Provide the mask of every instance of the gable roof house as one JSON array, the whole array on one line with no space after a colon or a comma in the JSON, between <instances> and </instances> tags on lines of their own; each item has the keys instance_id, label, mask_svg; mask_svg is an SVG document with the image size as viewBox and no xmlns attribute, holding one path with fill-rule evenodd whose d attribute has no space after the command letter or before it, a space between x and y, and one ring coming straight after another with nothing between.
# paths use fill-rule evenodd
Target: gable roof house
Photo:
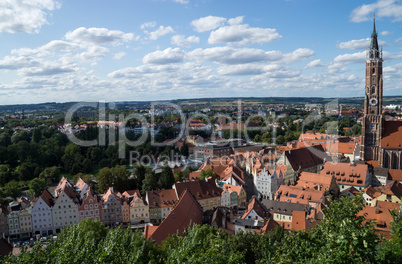
<instances>
[{"instance_id":1,"label":"gable roof house","mask_svg":"<svg viewBox=\"0 0 402 264\"><path fill-rule=\"evenodd\" d=\"M363 197L366 201L366 205L371 206L376 206L379 201L397 203L401 203L402 195L402 184L396 181L394 181L382 186L374 187L370 186L370 187L364 189L364 192Z\"/></svg>"},{"instance_id":2,"label":"gable roof house","mask_svg":"<svg viewBox=\"0 0 402 264\"><path fill-rule=\"evenodd\" d=\"M316 146L308 147L285 151L284 156L284 165L288 165L286 171L284 175L284 184L295 184L297 176L300 172L305 171L315 173L319 173L322 166L329 158L320 144Z\"/></svg>"},{"instance_id":3,"label":"gable roof house","mask_svg":"<svg viewBox=\"0 0 402 264\"><path fill-rule=\"evenodd\" d=\"M368 187L371 183L372 175L370 172L367 164L344 163L340 163L326 162L323 167L320 173L322 175L332 175L335 177L338 184L341 192L346 189L353 186L359 191L364 189Z\"/></svg>"},{"instance_id":4,"label":"gable roof house","mask_svg":"<svg viewBox=\"0 0 402 264\"><path fill-rule=\"evenodd\" d=\"M301 172L299 177L295 186L298 187L308 189L323 190L325 196L329 196L330 195L334 197L338 197L340 190L339 186L336 180L334 175L328 174L319 174L308 172Z\"/></svg>"},{"instance_id":5,"label":"gable roof house","mask_svg":"<svg viewBox=\"0 0 402 264\"><path fill-rule=\"evenodd\" d=\"M174 189L168 189L166 190L154 190L146 192L146 201L149 207L149 218L150 222L154 224L158 224L162 222L174 207L178 201L178 197L179 197Z\"/></svg>"},{"instance_id":6,"label":"gable roof house","mask_svg":"<svg viewBox=\"0 0 402 264\"><path fill-rule=\"evenodd\" d=\"M122 218L122 199L115 193L114 192L113 187L109 187L108 191L102 196L102 211L101 213L102 217L102 221L105 225L112 226L116 225L117 224L122 223L123 219Z\"/></svg>"},{"instance_id":7,"label":"gable roof house","mask_svg":"<svg viewBox=\"0 0 402 264\"><path fill-rule=\"evenodd\" d=\"M79 199L79 195L76 191L73 185L64 177L60 181L55 191L55 200L54 205L52 209L53 234L60 232L63 227L66 226L72 225L79 222L78 206L80 202Z\"/></svg>"},{"instance_id":8,"label":"gable roof house","mask_svg":"<svg viewBox=\"0 0 402 264\"><path fill-rule=\"evenodd\" d=\"M320 203L328 203L324 194L324 190L319 190L293 186L289 186L281 185L275 195L275 200L287 202L292 203L306 204L313 208L317 207Z\"/></svg>"},{"instance_id":9,"label":"gable roof house","mask_svg":"<svg viewBox=\"0 0 402 264\"><path fill-rule=\"evenodd\" d=\"M178 182L173 185L173 188L176 192L176 194L179 198L184 191L184 190L188 189L193 195L200 204L204 211L208 210L212 210L212 209L221 205L221 196L222 190L216 185L214 181L206 179L205 180L186 182Z\"/></svg>"},{"instance_id":10,"label":"gable roof house","mask_svg":"<svg viewBox=\"0 0 402 264\"><path fill-rule=\"evenodd\" d=\"M160 244L170 235L176 234L178 231L180 235L183 235L184 230L191 224L189 223L201 225L203 216L203 210L195 198L189 190L184 190L176 206L175 206L161 223L159 226L151 226L147 224L145 226L144 234L146 238L153 239L156 243Z\"/></svg>"},{"instance_id":11,"label":"gable roof house","mask_svg":"<svg viewBox=\"0 0 402 264\"><path fill-rule=\"evenodd\" d=\"M55 200L51 193L46 189L45 189L40 196L34 199L32 203L32 207L31 211L32 221L33 233L45 236L53 233L53 227L52 210Z\"/></svg>"},{"instance_id":12,"label":"gable roof house","mask_svg":"<svg viewBox=\"0 0 402 264\"><path fill-rule=\"evenodd\" d=\"M262 221L267 217L267 211L263 205L261 203L256 197L253 197L249 204L247 209L246 212L242 215L241 219L248 219Z\"/></svg>"}]
</instances>

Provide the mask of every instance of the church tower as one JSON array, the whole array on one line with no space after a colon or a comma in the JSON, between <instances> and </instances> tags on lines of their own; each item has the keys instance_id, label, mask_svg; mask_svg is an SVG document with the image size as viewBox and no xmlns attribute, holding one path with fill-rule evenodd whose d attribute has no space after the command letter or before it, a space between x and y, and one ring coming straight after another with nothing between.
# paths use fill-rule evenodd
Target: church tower
<instances>
[{"instance_id":1,"label":"church tower","mask_svg":"<svg viewBox=\"0 0 402 264\"><path fill-rule=\"evenodd\" d=\"M373 31L371 37L371 44L366 56L366 72L365 89L364 112L362 132L362 142L360 152L360 157L365 160L372 160L379 161L380 157L380 143L383 133L384 121L382 115L383 88L382 65L383 60L382 57L382 53L379 49L375 24L375 18L374 20Z\"/></svg>"}]
</instances>

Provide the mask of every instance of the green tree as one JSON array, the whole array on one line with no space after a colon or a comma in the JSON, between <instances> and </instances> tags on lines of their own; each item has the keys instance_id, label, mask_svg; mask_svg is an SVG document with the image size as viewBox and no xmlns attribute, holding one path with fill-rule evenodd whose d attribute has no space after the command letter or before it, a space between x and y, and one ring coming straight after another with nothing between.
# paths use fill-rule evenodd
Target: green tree
<instances>
[{"instance_id":1,"label":"green tree","mask_svg":"<svg viewBox=\"0 0 402 264\"><path fill-rule=\"evenodd\" d=\"M113 174L111 169L107 167L105 167L101 169L97 175L98 187L98 192L103 193L105 193L108 189L109 187L113 186Z\"/></svg>"},{"instance_id":2,"label":"green tree","mask_svg":"<svg viewBox=\"0 0 402 264\"><path fill-rule=\"evenodd\" d=\"M0 134L0 146L7 147L11 144L11 137L9 133L6 133L4 132Z\"/></svg>"},{"instance_id":3,"label":"green tree","mask_svg":"<svg viewBox=\"0 0 402 264\"><path fill-rule=\"evenodd\" d=\"M175 183L175 181L173 173L171 168L167 165L166 165L164 166L163 166L160 179L161 183L161 187L164 189L171 189L173 184Z\"/></svg>"},{"instance_id":4,"label":"green tree","mask_svg":"<svg viewBox=\"0 0 402 264\"><path fill-rule=\"evenodd\" d=\"M112 185L116 191L117 192L124 192L129 186L128 181L129 173L126 166L124 165L116 165L113 169L112 167L113 181L113 185Z\"/></svg>"},{"instance_id":5,"label":"green tree","mask_svg":"<svg viewBox=\"0 0 402 264\"><path fill-rule=\"evenodd\" d=\"M35 169L36 168L31 165L33 164L26 163L22 163L18 168L19 179L22 181L28 181L32 179L33 178L33 174Z\"/></svg>"},{"instance_id":6,"label":"green tree","mask_svg":"<svg viewBox=\"0 0 402 264\"><path fill-rule=\"evenodd\" d=\"M47 182L44 179L40 178L36 178L32 180L31 180L28 185L30 190L30 193L36 197L39 197L42 193L48 186Z\"/></svg>"},{"instance_id":7,"label":"green tree","mask_svg":"<svg viewBox=\"0 0 402 264\"><path fill-rule=\"evenodd\" d=\"M21 189L20 185L17 181L13 180L6 184L4 188L5 190L4 192L5 196L9 196L15 199L21 194Z\"/></svg>"},{"instance_id":8,"label":"green tree","mask_svg":"<svg viewBox=\"0 0 402 264\"><path fill-rule=\"evenodd\" d=\"M59 182L60 178L60 171L58 167L55 166L46 168L45 169L39 176L41 178L45 180L49 185L54 184Z\"/></svg>"},{"instance_id":9,"label":"green tree","mask_svg":"<svg viewBox=\"0 0 402 264\"><path fill-rule=\"evenodd\" d=\"M36 143L39 143L42 138L42 133L40 129L36 128L37 129L34 129L32 136L32 141Z\"/></svg>"},{"instance_id":10,"label":"green tree","mask_svg":"<svg viewBox=\"0 0 402 264\"><path fill-rule=\"evenodd\" d=\"M144 178L142 186L142 190L141 194L144 195L145 195L147 191L155 190L159 189L158 179L154 171L147 171Z\"/></svg>"},{"instance_id":11,"label":"green tree","mask_svg":"<svg viewBox=\"0 0 402 264\"><path fill-rule=\"evenodd\" d=\"M276 137L276 141L275 143L279 145L282 145L286 143L285 137L283 135L279 135Z\"/></svg>"},{"instance_id":12,"label":"green tree","mask_svg":"<svg viewBox=\"0 0 402 264\"><path fill-rule=\"evenodd\" d=\"M215 175L212 168L208 168L210 169L202 170L201 169L199 180L204 180L210 177L215 178Z\"/></svg>"}]
</instances>

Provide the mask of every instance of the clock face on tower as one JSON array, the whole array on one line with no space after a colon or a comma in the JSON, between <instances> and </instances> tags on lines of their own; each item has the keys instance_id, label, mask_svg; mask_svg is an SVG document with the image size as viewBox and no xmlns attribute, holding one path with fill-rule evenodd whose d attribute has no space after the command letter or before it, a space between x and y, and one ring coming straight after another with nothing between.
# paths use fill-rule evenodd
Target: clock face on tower
<instances>
[{"instance_id":1,"label":"clock face on tower","mask_svg":"<svg viewBox=\"0 0 402 264\"><path fill-rule=\"evenodd\" d=\"M369 102L371 104L369 105L375 106L379 103L378 102L377 98L371 98Z\"/></svg>"}]
</instances>

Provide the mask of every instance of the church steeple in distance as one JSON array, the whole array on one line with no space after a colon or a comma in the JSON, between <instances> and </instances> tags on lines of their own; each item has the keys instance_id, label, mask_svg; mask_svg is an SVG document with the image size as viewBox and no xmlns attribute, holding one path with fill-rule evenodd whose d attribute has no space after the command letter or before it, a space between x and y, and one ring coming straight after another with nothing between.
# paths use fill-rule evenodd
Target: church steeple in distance
<instances>
[{"instance_id":1,"label":"church steeple in distance","mask_svg":"<svg viewBox=\"0 0 402 264\"><path fill-rule=\"evenodd\" d=\"M360 157L364 158L364 160L373 160L378 161L380 156L380 144L383 131L383 125L384 121L382 115L383 88L382 67L382 54L379 48L375 23L375 19L374 18L373 31L371 35L371 40L370 47L367 53L366 62L366 78L365 82L366 86L365 90L364 111L362 134L362 141Z\"/></svg>"}]
</instances>

